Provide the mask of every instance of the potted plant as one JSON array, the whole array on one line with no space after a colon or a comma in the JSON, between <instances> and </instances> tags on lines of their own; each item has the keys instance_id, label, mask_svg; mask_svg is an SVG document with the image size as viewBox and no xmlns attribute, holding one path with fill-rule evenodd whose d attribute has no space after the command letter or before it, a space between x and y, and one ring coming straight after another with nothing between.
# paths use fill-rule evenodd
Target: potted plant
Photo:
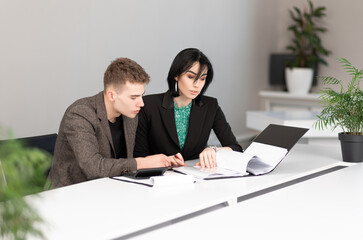
<instances>
[{"instance_id":1,"label":"potted plant","mask_svg":"<svg viewBox=\"0 0 363 240\"><path fill-rule=\"evenodd\" d=\"M309 0L309 12L306 8L302 11L298 8L294 6L294 11L289 10L290 16L294 23L287 28L293 33L292 44L287 46L287 49L291 51L296 56L293 61L289 62L288 66L285 70L287 88L289 92L296 94L306 94L310 91L312 84L314 69L317 69L318 62L327 66L327 62L322 57L330 54L330 51L323 47L319 34L326 32L327 29L318 25L321 24L321 20L325 15L326 7L320 7L314 8L313 3Z\"/></svg>"},{"instance_id":2,"label":"potted plant","mask_svg":"<svg viewBox=\"0 0 363 240\"><path fill-rule=\"evenodd\" d=\"M350 162L363 162L363 93L360 84L363 78L363 69L360 70L355 67L347 60L341 57L339 60L343 67L352 77L351 81L347 85L347 89L343 89L342 81L333 77L327 77L319 76L318 78L322 80L323 84L340 85L340 91L335 91L330 88L326 88L320 91L321 95L320 97L323 109L318 117L315 127L321 129L331 127L335 128L339 126L344 131L338 134L342 149L343 161Z\"/></svg>"},{"instance_id":3,"label":"potted plant","mask_svg":"<svg viewBox=\"0 0 363 240\"><path fill-rule=\"evenodd\" d=\"M25 195L38 193L43 190L47 185L47 178L46 173L51 163L51 155L44 151L34 148L30 148L18 140L6 140L0 142L0 239L16 239L14 240L27 239L31 235L44 238L42 233L38 227L42 220L39 216L36 211L26 200Z\"/></svg>"}]
</instances>

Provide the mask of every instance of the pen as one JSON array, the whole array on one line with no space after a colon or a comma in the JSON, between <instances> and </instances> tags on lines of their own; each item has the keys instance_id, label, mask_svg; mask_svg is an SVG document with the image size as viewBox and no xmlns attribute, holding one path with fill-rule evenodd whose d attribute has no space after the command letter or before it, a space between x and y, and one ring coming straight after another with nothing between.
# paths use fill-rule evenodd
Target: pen
<instances>
[{"instance_id":1,"label":"pen","mask_svg":"<svg viewBox=\"0 0 363 240\"><path fill-rule=\"evenodd\" d=\"M182 161L177 155L176 153L174 156L174 157L179 160ZM183 162L184 163L179 165L187 165Z\"/></svg>"},{"instance_id":2,"label":"pen","mask_svg":"<svg viewBox=\"0 0 363 240\"><path fill-rule=\"evenodd\" d=\"M181 160L177 155L176 153L174 156L174 157L179 160Z\"/></svg>"}]
</instances>

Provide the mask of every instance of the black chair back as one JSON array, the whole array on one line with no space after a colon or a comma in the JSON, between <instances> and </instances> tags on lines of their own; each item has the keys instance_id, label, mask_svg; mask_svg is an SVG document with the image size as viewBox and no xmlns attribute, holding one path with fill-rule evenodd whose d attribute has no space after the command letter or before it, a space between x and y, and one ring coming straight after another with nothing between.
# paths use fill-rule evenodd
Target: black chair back
<instances>
[{"instance_id":1,"label":"black chair back","mask_svg":"<svg viewBox=\"0 0 363 240\"><path fill-rule=\"evenodd\" d=\"M43 135L31 137L21 138L15 139L22 141L27 146L41 149L48 152L53 156L54 152L55 145L57 137L57 134L54 133L52 134ZM45 176L48 176L50 171L50 167L45 173ZM6 140L1 140L0 143L0 144L4 141L8 141ZM50 188L48 187L50 186L46 186L46 189ZM0 172L0 176L1 178L1 174Z\"/></svg>"},{"instance_id":2,"label":"black chair back","mask_svg":"<svg viewBox=\"0 0 363 240\"><path fill-rule=\"evenodd\" d=\"M54 133L54 134L43 135L31 137L21 138L17 139L26 143L29 147L33 147L38 148L44 150L48 152L52 155L54 154L54 150L57 137L57 134Z\"/></svg>"}]
</instances>

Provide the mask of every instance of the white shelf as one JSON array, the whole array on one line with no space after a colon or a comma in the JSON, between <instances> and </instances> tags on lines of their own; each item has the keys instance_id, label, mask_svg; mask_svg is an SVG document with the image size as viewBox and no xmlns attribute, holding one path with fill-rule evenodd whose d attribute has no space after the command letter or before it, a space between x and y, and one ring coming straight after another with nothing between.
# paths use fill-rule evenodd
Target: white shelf
<instances>
[{"instance_id":1,"label":"white shelf","mask_svg":"<svg viewBox=\"0 0 363 240\"><path fill-rule=\"evenodd\" d=\"M318 112L302 111L284 111L280 112L270 111L247 111L246 116L246 122L247 128L254 130L259 131L259 132L266 128L269 124L274 124L297 127L308 128L308 132L301 138L306 141L304 143L323 145L339 147L338 133L342 132L341 128L337 128L334 130L328 129L320 130L315 128L314 124L318 118L317 117Z\"/></svg>"},{"instance_id":2,"label":"white shelf","mask_svg":"<svg viewBox=\"0 0 363 240\"><path fill-rule=\"evenodd\" d=\"M314 93L304 95L300 95L292 94L287 92L273 91L260 91L259 94L261 98L263 106L262 106L264 110L269 111L279 111L288 110L296 111L300 110L311 111L321 111L322 108L320 102L319 98L320 94Z\"/></svg>"}]
</instances>

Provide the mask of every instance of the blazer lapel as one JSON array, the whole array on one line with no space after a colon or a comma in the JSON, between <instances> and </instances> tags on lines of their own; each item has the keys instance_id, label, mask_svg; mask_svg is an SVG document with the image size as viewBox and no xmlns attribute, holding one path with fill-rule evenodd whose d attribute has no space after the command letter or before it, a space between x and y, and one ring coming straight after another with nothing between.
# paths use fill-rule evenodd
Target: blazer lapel
<instances>
[{"instance_id":1,"label":"blazer lapel","mask_svg":"<svg viewBox=\"0 0 363 240\"><path fill-rule=\"evenodd\" d=\"M133 152L135 143L136 129L137 128L138 116L137 116L133 119L123 116L123 126L125 138L126 148L128 158L130 158L133 156Z\"/></svg>"},{"instance_id":2,"label":"blazer lapel","mask_svg":"<svg viewBox=\"0 0 363 240\"><path fill-rule=\"evenodd\" d=\"M101 92L96 96L97 115L100 121L100 125L108 140L112 150L114 157L115 155L115 151L114 149L112 137L108 121L107 116L105 105L104 101L103 92Z\"/></svg>"},{"instance_id":3,"label":"blazer lapel","mask_svg":"<svg viewBox=\"0 0 363 240\"><path fill-rule=\"evenodd\" d=\"M199 139L198 135L199 136L201 135L203 127L203 123L205 122L206 113L207 113L203 106L204 105L202 101L198 102L200 103L195 103L195 101L193 101L193 103L190 114L189 124L188 131L185 143L183 150L183 152L187 152L192 151L196 144L197 146Z\"/></svg>"},{"instance_id":4,"label":"blazer lapel","mask_svg":"<svg viewBox=\"0 0 363 240\"><path fill-rule=\"evenodd\" d=\"M175 118L173 100L171 95L172 94L168 92L164 94L163 103L162 101L161 115L164 126L174 143L179 147L180 147L176 129Z\"/></svg>"}]
</instances>

